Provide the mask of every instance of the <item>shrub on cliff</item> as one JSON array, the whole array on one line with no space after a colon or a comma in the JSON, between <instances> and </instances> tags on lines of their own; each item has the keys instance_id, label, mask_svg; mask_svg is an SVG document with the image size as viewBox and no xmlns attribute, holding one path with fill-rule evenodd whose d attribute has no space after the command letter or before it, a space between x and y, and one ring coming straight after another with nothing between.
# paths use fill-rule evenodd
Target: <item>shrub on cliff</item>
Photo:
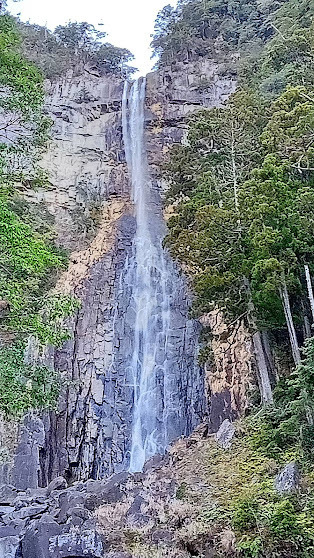
<instances>
[{"instance_id":1,"label":"shrub on cliff","mask_svg":"<svg viewBox=\"0 0 314 558\"><path fill-rule=\"evenodd\" d=\"M0 337L2 341L0 363L0 410L6 414L20 414L31 408L49 407L55 399L58 386L51 372L40 366L30 366L24 363L23 346L19 343L8 346L8 342L31 333L37 336L42 344L47 342L57 344L69 334L60 326L60 315L67 316L78 307L75 301L64 298L47 298L46 293L55 283L58 271L65 267L67 259L65 254L53 244L52 218L46 213L40 214L39 206L32 212L21 195L28 188L43 186L48 179L38 163L47 141L50 124L44 113L43 105L44 99L43 76L40 70L20 52L21 38L18 26L13 18L7 15L0 15L0 111L2 123L0 127Z\"/></svg>"}]
</instances>

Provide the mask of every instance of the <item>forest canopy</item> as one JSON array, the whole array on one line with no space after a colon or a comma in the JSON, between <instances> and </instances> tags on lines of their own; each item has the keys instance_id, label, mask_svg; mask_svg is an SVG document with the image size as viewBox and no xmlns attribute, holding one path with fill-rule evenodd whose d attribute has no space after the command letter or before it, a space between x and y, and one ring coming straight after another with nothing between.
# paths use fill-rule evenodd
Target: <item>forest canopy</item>
<instances>
[{"instance_id":1,"label":"forest canopy","mask_svg":"<svg viewBox=\"0 0 314 558\"><path fill-rule=\"evenodd\" d=\"M153 42L160 69L189 71L183 66L205 56L221 68L229 57L237 83L236 91L223 106L195 112L188 117L185 143L173 146L163 170L169 186L167 202L172 208L166 245L188 274L195 294L193 313L197 318L215 309L222 312L230 333L234 323L244 323L251 333L257 374L261 386L261 378L268 378L272 395L265 407L265 399L257 397L257 406L240 427L247 435L238 437L248 455L253 451L252 460L242 468L237 454L234 459L242 474L233 503L230 525L237 537L237 556L248 558L307 558L313 557L314 533L313 517L314 507L313 474L314 440L314 301L313 295L314 255L314 4L312 0L251 1L217 0L191 0L179 2L177 10L167 5L157 19ZM279 496L274 489L274 476L265 474L268 459L277 467L294 461L300 464L306 481L297 495ZM211 331L203 332L205 342L201 358L211 375ZM221 520L225 524L228 512L224 509L219 518L212 517L211 526L214 530ZM223 456L213 475L218 474L227 459ZM259 466L264 467L261 484L256 473ZM242 481L246 469L249 473L250 482Z\"/></svg>"},{"instance_id":2,"label":"forest canopy","mask_svg":"<svg viewBox=\"0 0 314 558\"><path fill-rule=\"evenodd\" d=\"M43 72L46 78L53 79L65 74L70 68L78 75L84 68L98 72L100 75L111 74L127 78L136 70L130 64L134 58L131 52L124 48L116 47L105 41L107 35L105 31L100 31L87 22L73 22L63 26L58 26L53 33L46 28L38 25L20 23L19 25L22 43L22 50L26 58L34 62Z\"/></svg>"}]
</instances>

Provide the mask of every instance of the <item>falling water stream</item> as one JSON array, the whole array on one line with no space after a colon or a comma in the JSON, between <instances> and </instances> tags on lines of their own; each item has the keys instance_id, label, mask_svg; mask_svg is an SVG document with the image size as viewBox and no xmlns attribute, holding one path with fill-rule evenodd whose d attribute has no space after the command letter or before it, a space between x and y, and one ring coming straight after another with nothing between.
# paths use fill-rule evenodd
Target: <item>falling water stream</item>
<instances>
[{"instance_id":1,"label":"falling water stream","mask_svg":"<svg viewBox=\"0 0 314 558\"><path fill-rule=\"evenodd\" d=\"M186 388L182 379L176 377L174 361L173 320L172 310L176 287L180 282L172 262L162 246L165 231L160 194L150 178L145 142L144 125L145 95L146 84L145 79L141 78L131 84L126 82L123 97L123 134L126 158L131 182L136 221L136 230L130 255L125 265L124 287L129 293L129 306L133 310L132 345L127 371L128 380L133 389L133 411L129 470L133 472L141 471L146 460L157 453L163 453L169 442L173 440L175 432L182 434L186 433L187 416L180 412L178 401ZM184 346L184 340L179 339L178 346ZM177 349L177 360L181 357ZM179 336L184 336L180 328ZM193 364L192 371L197 369Z\"/></svg>"}]
</instances>

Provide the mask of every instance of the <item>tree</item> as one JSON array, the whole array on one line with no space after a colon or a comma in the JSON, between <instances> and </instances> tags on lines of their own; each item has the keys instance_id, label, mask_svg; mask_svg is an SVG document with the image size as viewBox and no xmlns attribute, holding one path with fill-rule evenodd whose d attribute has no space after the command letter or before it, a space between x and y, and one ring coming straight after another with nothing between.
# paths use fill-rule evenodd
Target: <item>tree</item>
<instances>
[{"instance_id":1,"label":"tree","mask_svg":"<svg viewBox=\"0 0 314 558\"><path fill-rule=\"evenodd\" d=\"M107 33L98 31L93 25L86 22L72 22L64 26L57 26L54 33L60 43L76 52L81 51L91 53L98 49L102 40L106 37Z\"/></svg>"},{"instance_id":2,"label":"tree","mask_svg":"<svg viewBox=\"0 0 314 558\"><path fill-rule=\"evenodd\" d=\"M132 75L135 70L129 63L135 58L127 49L119 48L103 41L107 33L100 32L93 26L85 22L80 23L71 23L65 26L59 26L53 34L44 27L27 24L20 24L22 39L22 47L24 54L41 68L45 76L52 80L64 74L70 69L77 74L84 71L84 67L94 67L101 75L110 74L115 74L126 78Z\"/></svg>"},{"instance_id":3,"label":"tree","mask_svg":"<svg viewBox=\"0 0 314 558\"><path fill-rule=\"evenodd\" d=\"M38 166L38 161L48 136L49 122L45 116L43 108L44 98L43 77L39 69L23 57L19 50L20 46L20 39L18 27L14 19L7 15L1 15L0 20L0 83L5 93L0 100L0 111L2 122L0 135L0 299L6 302L8 311L1 318L1 328L26 331L26 322L30 323L43 303L42 296L55 272L64 266L65 259L51 241L51 232L47 224L40 232L36 230L33 219L32 225L26 222L25 213L20 216L16 210L16 200L19 189L42 183L45 179L42 171Z\"/></svg>"},{"instance_id":4,"label":"tree","mask_svg":"<svg viewBox=\"0 0 314 558\"><path fill-rule=\"evenodd\" d=\"M277 153L281 159L290 163L292 169L296 170L300 178L308 181L314 168L314 90L299 86L297 87L290 87L272 104L272 115L262 135L262 142L269 153Z\"/></svg>"}]
</instances>

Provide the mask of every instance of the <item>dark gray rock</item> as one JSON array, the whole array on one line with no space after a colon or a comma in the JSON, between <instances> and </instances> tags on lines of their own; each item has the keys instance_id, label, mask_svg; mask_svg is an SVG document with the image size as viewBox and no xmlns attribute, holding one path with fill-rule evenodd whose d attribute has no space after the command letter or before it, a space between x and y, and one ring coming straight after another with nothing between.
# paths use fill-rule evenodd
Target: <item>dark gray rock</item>
<instances>
[{"instance_id":1,"label":"dark gray rock","mask_svg":"<svg viewBox=\"0 0 314 558\"><path fill-rule=\"evenodd\" d=\"M77 507L70 508L67 513L68 517L72 518L76 517L81 519L84 521L86 521L91 518L91 512L88 510L82 507L77 506Z\"/></svg>"},{"instance_id":2,"label":"dark gray rock","mask_svg":"<svg viewBox=\"0 0 314 558\"><path fill-rule=\"evenodd\" d=\"M58 499L58 503L59 511L57 518L59 523L65 523L69 516L69 511L75 507L84 507L86 499L86 495L80 492L73 490L67 490L60 494Z\"/></svg>"},{"instance_id":3,"label":"dark gray rock","mask_svg":"<svg viewBox=\"0 0 314 558\"><path fill-rule=\"evenodd\" d=\"M89 558L103 558L104 554L104 545L101 536L94 530L82 530L78 528L73 528L68 532L62 532L61 534L53 536L49 539L49 553L46 558L70 558L82 556Z\"/></svg>"},{"instance_id":4,"label":"dark gray rock","mask_svg":"<svg viewBox=\"0 0 314 558\"><path fill-rule=\"evenodd\" d=\"M12 472L12 484L19 490L25 490L29 488L38 488L38 481L40 469L39 452L45 443L45 432L42 420L38 417L30 415L27 415L24 420L24 424L21 431L20 440L17 450L14 462L14 466Z\"/></svg>"},{"instance_id":5,"label":"dark gray rock","mask_svg":"<svg viewBox=\"0 0 314 558\"><path fill-rule=\"evenodd\" d=\"M26 524L26 520L16 519L8 519L7 526L3 528L5 529L9 529L13 531L12 535L16 535L14 536L21 535L25 530Z\"/></svg>"},{"instance_id":6,"label":"dark gray rock","mask_svg":"<svg viewBox=\"0 0 314 558\"><path fill-rule=\"evenodd\" d=\"M145 505L146 501L140 494L135 497L133 502L127 512L126 516L127 524L132 527L143 527L151 522L152 517L147 514L143 512L143 505Z\"/></svg>"},{"instance_id":7,"label":"dark gray rock","mask_svg":"<svg viewBox=\"0 0 314 558\"><path fill-rule=\"evenodd\" d=\"M34 521L29 527L22 541L22 554L23 558L57 558L52 554L50 553L49 546L49 542L51 538L56 536L61 533L61 527L55 522L48 522L42 523L38 521Z\"/></svg>"},{"instance_id":8,"label":"dark gray rock","mask_svg":"<svg viewBox=\"0 0 314 558\"><path fill-rule=\"evenodd\" d=\"M143 471L145 473L152 471L161 467L166 464L167 460L169 461L169 457L157 454L151 458L145 463Z\"/></svg>"},{"instance_id":9,"label":"dark gray rock","mask_svg":"<svg viewBox=\"0 0 314 558\"><path fill-rule=\"evenodd\" d=\"M6 515L11 513L16 509L12 506L6 505L1 505L0 508L0 516Z\"/></svg>"},{"instance_id":10,"label":"dark gray rock","mask_svg":"<svg viewBox=\"0 0 314 558\"><path fill-rule=\"evenodd\" d=\"M14 536L16 536L17 533L15 527L13 526L0 526L0 539L3 538Z\"/></svg>"},{"instance_id":11,"label":"dark gray rock","mask_svg":"<svg viewBox=\"0 0 314 558\"><path fill-rule=\"evenodd\" d=\"M52 480L48 486L47 491L47 493L48 497L51 493L52 492L58 490L63 490L67 488L68 486L68 484L65 478L61 476L58 477Z\"/></svg>"},{"instance_id":12,"label":"dark gray rock","mask_svg":"<svg viewBox=\"0 0 314 558\"><path fill-rule=\"evenodd\" d=\"M100 493L87 496L85 503L85 507L89 510L94 510L101 505L116 503L124 498L124 494L118 486L113 485L110 481L107 486L106 484Z\"/></svg>"},{"instance_id":13,"label":"dark gray rock","mask_svg":"<svg viewBox=\"0 0 314 558\"><path fill-rule=\"evenodd\" d=\"M158 544L162 543L167 544L172 543L175 537L174 533L172 531L165 529L159 529L155 531L154 531L151 536L152 542Z\"/></svg>"},{"instance_id":14,"label":"dark gray rock","mask_svg":"<svg viewBox=\"0 0 314 558\"><path fill-rule=\"evenodd\" d=\"M47 510L48 506L48 504L42 504L44 505L37 504L39 505L28 506L24 507L19 510L13 512L12 517L15 519L21 519L34 518L42 514Z\"/></svg>"},{"instance_id":15,"label":"dark gray rock","mask_svg":"<svg viewBox=\"0 0 314 558\"><path fill-rule=\"evenodd\" d=\"M18 547L19 549L20 543L20 538L17 536L9 536L0 539L0 558L16 558Z\"/></svg>"},{"instance_id":16,"label":"dark gray rock","mask_svg":"<svg viewBox=\"0 0 314 558\"><path fill-rule=\"evenodd\" d=\"M138 495L134 498L134 500L129 509L127 513L127 516L130 516L135 515L141 513L141 509L143 504L145 504L146 501L145 500L142 496Z\"/></svg>"},{"instance_id":17,"label":"dark gray rock","mask_svg":"<svg viewBox=\"0 0 314 558\"><path fill-rule=\"evenodd\" d=\"M227 419L221 424L221 425L216 435L216 440L220 447L221 447L226 450L231 448L233 439L236 431L234 424L232 423Z\"/></svg>"},{"instance_id":18,"label":"dark gray rock","mask_svg":"<svg viewBox=\"0 0 314 558\"><path fill-rule=\"evenodd\" d=\"M11 485L4 485L0 487L0 503L3 505L11 505L17 495L17 490Z\"/></svg>"},{"instance_id":19,"label":"dark gray rock","mask_svg":"<svg viewBox=\"0 0 314 558\"><path fill-rule=\"evenodd\" d=\"M38 488L36 489L30 489L26 491L26 498L27 496L29 502L38 501L41 503L47 499L47 489L45 488Z\"/></svg>"},{"instance_id":20,"label":"dark gray rock","mask_svg":"<svg viewBox=\"0 0 314 558\"><path fill-rule=\"evenodd\" d=\"M287 494L292 493L297 491L300 485L300 471L297 462L292 462L287 465L275 479L275 487L278 493L283 494Z\"/></svg>"},{"instance_id":21,"label":"dark gray rock","mask_svg":"<svg viewBox=\"0 0 314 558\"><path fill-rule=\"evenodd\" d=\"M107 483L110 482L110 483L115 485L116 486L120 486L120 487L127 483L131 478L132 480L132 474L126 471L122 471L122 472L114 474L108 479Z\"/></svg>"}]
</instances>

